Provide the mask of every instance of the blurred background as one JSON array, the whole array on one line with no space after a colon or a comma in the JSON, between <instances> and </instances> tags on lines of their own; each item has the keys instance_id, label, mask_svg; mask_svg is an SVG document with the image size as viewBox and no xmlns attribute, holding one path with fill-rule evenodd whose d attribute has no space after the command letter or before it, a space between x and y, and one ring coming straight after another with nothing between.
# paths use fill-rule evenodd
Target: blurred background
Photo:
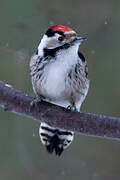
<instances>
[{"instance_id":1,"label":"blurred background","mask_svg":"<svg viewBox=\"0 0 120 180\"><path fill-rule=\"evenodd\" d=\"M120 29L120 0L106 0L74 0L76 1L69 0L53 1L45 0L11 0L0 0L0 76L0 80L12 85L13 87L26 93L34 97L29 72L29 59L36 50L42 36L49 26L59 24L69 26L75 30L79 35L88 37L88 40L81 45L80 49L86 57L89 69L89 77L91 83L88 95L82 107L81 111L106 115L120 117L120 47L119 43ZM0 179L5 180L24 180L29 179L40 180L70 180L74 179L89 180L120 180L120 141L106 140L106 139L76 135L75 139L70 148L64 151L63 155L59 158L54 155L49 155L41 143L38 134L39 123L27 118L7 112L0 108Z\"/></svg>"}]
</instances>

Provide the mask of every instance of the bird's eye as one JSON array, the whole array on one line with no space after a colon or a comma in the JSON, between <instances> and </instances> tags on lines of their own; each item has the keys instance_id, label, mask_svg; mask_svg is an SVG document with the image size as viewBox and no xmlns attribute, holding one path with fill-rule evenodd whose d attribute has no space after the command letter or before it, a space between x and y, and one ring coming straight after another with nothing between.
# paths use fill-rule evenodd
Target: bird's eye
<instances>
[{"instance_id":1,"label":"bird's eye","mask_svg":"<svg viewBox=\"0 0 120 180\"><path fill-rule=\"evenodd\" d=\"M63 35L62 37L61 35L58 39L59 41L63 41L64 39Z\"/></svg>"}]
</instances>

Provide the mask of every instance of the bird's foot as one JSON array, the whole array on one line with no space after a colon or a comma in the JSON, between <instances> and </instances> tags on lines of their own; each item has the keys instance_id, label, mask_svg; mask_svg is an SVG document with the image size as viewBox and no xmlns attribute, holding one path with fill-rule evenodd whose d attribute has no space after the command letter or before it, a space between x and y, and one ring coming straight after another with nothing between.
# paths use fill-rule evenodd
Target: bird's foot
<instances>
[{"instance_id":1,"label":"bird's foot","mask_svg":"<svg viewBox=\"0 0 120 180\"><path fill-rule=\"evenodd\" d=\"M73 112L78 112L76 108L76 106L72 105L70 105L66 108L69 110Z\"/></svg>"},{"instance_id":2,"label":"bird's foot","mask_svg":"<svg viewBox=\"0 0 120 180\"><path fill-rule=\"evenodd\" d=\"M30 109L37 105L42 101L42 97L40 96L39 96L36 98L32 101L31 101L30 105Z\"/></svg>"}]
</instances>

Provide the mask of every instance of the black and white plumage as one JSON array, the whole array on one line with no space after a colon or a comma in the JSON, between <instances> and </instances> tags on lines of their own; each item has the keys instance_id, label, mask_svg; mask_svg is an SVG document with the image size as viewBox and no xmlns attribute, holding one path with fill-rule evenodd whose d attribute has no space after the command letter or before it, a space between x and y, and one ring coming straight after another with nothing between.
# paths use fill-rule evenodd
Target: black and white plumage
<instances>
[{"instance_id":1,"label":"black and white plumage","mask_svg":"<svg viewBox=\"0 0 120 180\"><path fill-rule=\"evenodd\" d=\"M76 36L78 35L71 29L67 27L63 26L54 26L49 29L43 37L38 47L37 53L31 58L30 65L32 83L35 94L40 97L46 101L53 103L66 108L68 107L72 110L80 111L80 107L86 96L88 91L89 85L89 81L87 78L88 74L88 70L85 58L78 50L79 46L84 39ZM39 131L40 137L43 144L45 145L47 150L51 153L54 151L56 152L56 155L60 155L64 149L68 147L71 143L73 139L74 134L73 132L60 129L53 128L45 123L41 123Z\"/></svg>"},{"instance_id":2,"label":"black and white plumage","mask_svg":"<svg viewBox=\"0 0 120 180\"><path fill-rule=\"evenodd\" d=\"M71 143L73 140L73 132L68 131L60 129L54 128L45 123L41 123L39 130L39 132L42 143L46 145L47 151L51 153L52 153L54 149L55 150L56 155L61 155L62 151L68 147Z\"/></svg>"}]
</instances>

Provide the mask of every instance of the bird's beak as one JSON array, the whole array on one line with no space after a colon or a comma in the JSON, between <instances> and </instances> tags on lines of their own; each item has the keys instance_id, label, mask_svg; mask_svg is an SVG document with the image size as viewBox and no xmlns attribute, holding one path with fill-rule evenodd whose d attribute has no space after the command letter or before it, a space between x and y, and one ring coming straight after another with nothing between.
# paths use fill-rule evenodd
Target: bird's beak
<instances>
[{"instance_id":1,"label":"bird's beak","mask_svg":"<svg viewBox=\"0 0 120 180\"><path fill-rule=\"evenodd\" d=\"M87 39L86 37L76 37L75 41L76 43L80 43L84 41L84 40L88 40Z\"/></svg>"}]
</instances>

